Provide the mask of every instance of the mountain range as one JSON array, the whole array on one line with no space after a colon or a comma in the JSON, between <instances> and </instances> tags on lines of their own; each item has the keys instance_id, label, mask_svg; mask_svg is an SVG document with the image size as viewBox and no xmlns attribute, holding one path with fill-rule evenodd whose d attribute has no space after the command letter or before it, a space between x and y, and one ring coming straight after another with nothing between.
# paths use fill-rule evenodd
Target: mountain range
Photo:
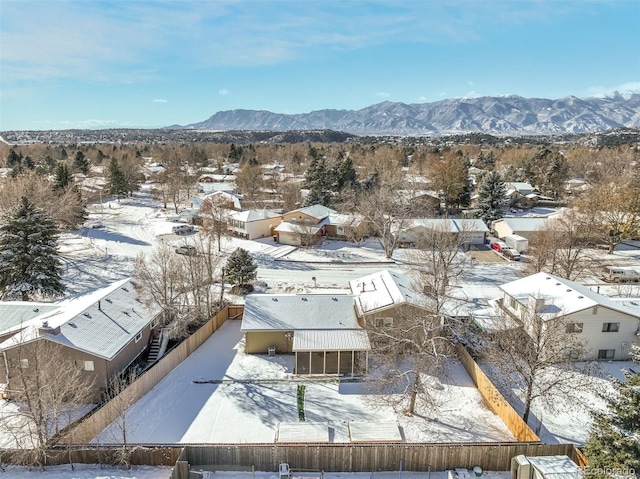
<instances>
[{"instance_id":1,"label":"mountain range","mask_svg":"<svg viewBox=\"0 0 640 479\"><path fill-rule=\"evenodd\" d=\"M174 125L167 128L176 129L217 130L252 130L287 131L327 129L361 135L436 136L477 132L506 136L531 135L556 135L568 133L590 133L619 128L640 126L640 93L635 92L624 94L616 92L613 96L581 98L571 96L556 100L536 98L526 98L515 95L441 100L436 102L420 104L409 104L385 101L359 110L345 110L327 109L298 114L283 114L262 110L248 110L240 109L218 112L205 121L184 126Z\"/></svg>"}]
</instances>

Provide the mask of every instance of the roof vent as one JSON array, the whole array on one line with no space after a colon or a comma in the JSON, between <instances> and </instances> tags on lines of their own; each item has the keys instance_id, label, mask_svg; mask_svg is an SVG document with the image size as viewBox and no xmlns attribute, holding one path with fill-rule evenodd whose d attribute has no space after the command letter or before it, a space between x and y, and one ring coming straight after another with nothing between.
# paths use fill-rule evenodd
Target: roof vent
<instances>
[{"instance_id":1,"label":"roof vent","mask_svg":"<svg viewBox=\"0 0 640 479\"><path fill-rule=\"evenodd\" d=\"M113 301L109 298L104 299L109 303L111 304L112 302Z\"/></svg>"},{"instance_id":2,"label":"roof vent","mask_svg":"<svg viewBox=\"0 0 640 479\"><path fill-rule=\"evenodd\" d=\"M581 295L580 296L579 294L578 299L582 299L585 297Z\"/></svg>"},{"instance_id":3,"label":"roof vent","mask_svg":"<svg viewBox=\"0 0 640 479\"><path fill-rule=\"evenodd\" d=\"M567 289L566 292L572 292L572 290L571 289Z\"/></svg>"},{"instance_id":4,"label":"roof vent","mask_svg":"<svg viewBox=\"0 0 640 479\"><path fill-rule=\"evenodd\" d=\"M271 300L276 302L279 300L275 297L270 298L273 299Z\"/></svg>"},{"instance_id":5,"label":"roof vent","mask_svg":"<svg viewBox=\"0 0 640 479\"><path fill-rule=\"evenodd\" d=\"M561 285L561 283L557 282L556 281L556 285Z\"/></svg>"},{"instance_id":6,"label":"roof vent","mask_svg":"<svg viewBox=\"0 0 640 479\"><path fill-rule=\"evenodd\" d=\"M39 312L39 308L34 308L33 311L34 312L36 313Z\"/></svg>"},{"instance_id":7,"label":"roof vent","mask_svg":"<svg viewBox=\"0 0 640 479\"><path fill-rule=\"evenodd\" d=\"M130 316L130 313L128 311L124 311L124 310L121 312L127 316Z\"/></svg>"},{"instance_id":8,"label":"roof vent","mask_svg":"<svg viewBox=\"0 0 640 479\"><path fill-rule=\"evenodd\" d=\"M339 300L335 297L332 297L333 302L334 301L338 301Z\"/></svg>"},{"instance_id":9,"label":"roof vent","mask_svg":"<svg viewBox=\"0 0 640 479\"><path fill-rule=\"evenodd\" d=\"M126 287L122 287L122 290L126 291L124 292L129 292L129 291Z\"/></svg>"},{"instance_id":10,"label":"roof vent","mask_svg":"<svg viewBox=\"0 0 640 479\"><path fill-rule=\"evenodd\" d=\"M309 300L305 297L300 298L303 300L301 301L307 301Z\"/></svg>"},{"instance_id":11,"label":"roof vent","mask_svg":"<svg viewBox=\"0 0 640 479\"><path fill-rule=\"evenodd\" d=\"M84 316L90 319L91 319L91 315L88 313L84 313Z\"/></svg>"},{"instance_id":12,"label":"roof vent","mask_svg":"<svg viewBox=\"0 0 640 479\"><path fill-rule=\"evenodd\" d=\"M552 279L549 277L544 278L547 280Z\"/></svg>"}]
</instances>

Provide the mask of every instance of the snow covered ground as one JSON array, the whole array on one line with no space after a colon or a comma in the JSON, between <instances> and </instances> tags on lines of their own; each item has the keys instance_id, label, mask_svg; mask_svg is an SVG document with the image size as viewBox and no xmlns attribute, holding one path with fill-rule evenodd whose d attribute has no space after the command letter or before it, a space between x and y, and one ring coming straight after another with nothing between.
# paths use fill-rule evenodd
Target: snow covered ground
<instances>
[{"instance_id":1,"label":"snow covered ground","mask_svg":"<svg viewBox=\"0 0 640 479\"><path fill-rule=\"evenodd\" d=\"M4 471L7 477L14 479L163 479L168 479L171 474L171 468L167 467L135 466L130 470L117 469L109 467L102 468L97 465L76 464L73 472L69 466L49 466L44 472L34 471L29 471L25 468L10 466ZM447 479L447 471L432 471L431 473L402 471L402 473L396 472L379 472L351 473L346 472L326 473L322 474L324 479L404 479ZM269 472L209 471L205 477L209 479L278 479L278 475L274 472ZM509 479L511 474L507 471L501 472L483 471L482 477L486 479ZM191 469L194 471L203 471L196 466ZM317 477L313 474L307 474L311 477Z\"/></svg>"},{"instance_id":2,"label":"snow covered ground","mask_svg":"<svg viewBox=\"0 0 640 479\"><path fill-rule=\"evenodd\" d=\"M296 397L298 380L292 377L293 355L274 356L244 354L240 321L228 321L214 335L131 408L126 422L131 425L127 433L129 442L145 444L185 443L273 443L279 422L298 422ZM331 381L306 382L305 413L308 422L328 422L331 442L348 442L348 421L397 422L401 426L406 440L410 442L490 442L515 440L501 420L486 408L479 393L461 365L454 364L449 379L443 382L439 396L442 406L436 411L419 410L420 416L399 415L378 393L372 392L366 384ZM96 442L106 443L119 442L121 433L117 427L112 426L101 433Z\"/></svg>"},{"instance_id":3,"label":"snow covered ground","mask_svg":"<svg viewBox=\"0 0 640 479\"><path fill-rule=\"evenodd\" d=\"M75 464L72 471L70 465L58 466L48 466L44 472L36 471L29 471L26 467L12 466L7 466L4 471L0 471L0 477L5 477L13 479L170 479L172 468L161 466L133 466L130 470L120 469L109 466L102 467L98 465L79 464Z\"/></svg>"},{"instance_id":4,"label":"snow covered ground","mask_svg":"<svg viewBox=\"0 0 640 479\"><path fill-rule=\"evenodd\" d=\"M286 357L276 358L267 369L268 359L256 357L235 363L237 338L231 338L231 345L219 347L215 352L216 361L211 360L213 351L204 346L193 357L210 355L197 363L188 363L179 368L185 376L181 379L173 375L163 386L164 399L154 398L156 391L144 398L135 413L140 441L145 442L187 441L232 440L237 431L235 416L254 422L257 432L252 437L269 442L273 440L273 425L281 420L296 420L295 402L290 400L296 389L287 382L258 386L247 384L193 384L192 379L250 378L253 370L274 378L286 377L291 367ZM86 228L62 234L61 249L65 266L64 280L70 297L92 291L133 273L133 259L140 253L149 254L161 239L175 246L194 241L196 235L175 236L171 232L176 215L163 209L149 197L149 183L132 197L90 205L87 226L99 221L103 228ZM324 241L319 245L306 249L277 244L270 238L254 241L230 238L224 240L223 249L227 255L239 246L249 251L259 264L257 290L270 293L289 292L347 292L348 281L388 267L409 271L409 250L395 250L392 264L385 258L382 246L373 239L358 246L345 242ZM469 265L453 289L461 310L485 308L488 300L500 296L499 285L520 278L524 263L478 260ZM346 418L374 418L371 406L354 384L339 385L330 383L309 388L309 414L319 420L325 418L327 407L322 407L321 400L332 406L342 404ZM545 440L570 440L582 443L588 423L577 407L558 418L544 411L539 411L543 424L541 434ZM410 440L444 440L454 426L434 420L413 423L402 416L400 422ZM612 256L599 249L589 252L596 260L608 264L640 267L640 242L618 246ZM640 297L640 285L609 285L593 275L584 279L588 285L604 294L627 297ZM460 429L453 436L463 441L476 436L493 437L494 430L477 431L480 421L470 422L475 413L463 404L461 409L469 415L455 419ZM398 417L389 409L382 408L374 413L377 420ZM334 440L344 440L344 431L335 418L331 418L335 431ZM172 415L171 411L178 410L183 402L192 421L182 415ZM459 398L456 391L449 391L451 411ZM261 408L274 409L274 417L261 416ZM163 413L165 423L156 420L154 408ZM464 391L472 387L454 385ZM218 425L212 433L212 419ZM200 427L198 417L206 419ZM152 409L145 414L143 407Z\"/></svg>"}]
</instances>

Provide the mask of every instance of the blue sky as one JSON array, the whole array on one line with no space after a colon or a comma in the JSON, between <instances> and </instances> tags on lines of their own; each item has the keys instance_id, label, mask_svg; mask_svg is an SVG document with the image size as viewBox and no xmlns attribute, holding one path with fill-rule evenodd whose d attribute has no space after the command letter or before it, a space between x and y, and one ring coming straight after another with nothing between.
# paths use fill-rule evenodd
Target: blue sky
<instances>
[{"instance_id":1,"label":"blue sky","mask_svg":"<svg viewBox=\"0 0 640 479\"><path fill-rule=\"evenodd\" d=\"M219 111L235 109L268 110L281 113L301 113L327 108L356 110L383 101L426 103L446 98L514 94L529 97L559 98L570 95L585 97L621 90L640 90L640 0L470 0L462 1L394 0L380 1L318 0L192 1L0 0L0 130L35 129L153 127L200 122Z\"/></svg>"}]
</instances>

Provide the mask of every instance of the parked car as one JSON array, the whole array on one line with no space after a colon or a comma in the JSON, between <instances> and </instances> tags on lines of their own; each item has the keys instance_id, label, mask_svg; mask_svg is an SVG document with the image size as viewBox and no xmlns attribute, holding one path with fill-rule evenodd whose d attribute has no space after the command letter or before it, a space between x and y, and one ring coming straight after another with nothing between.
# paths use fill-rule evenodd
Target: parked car
<instances>
[{"instance_id":1,"label":"parked car","mask_svg":"<svg viewBox=\"0 0 640 479\"><path fill-rule=\"evenodd\" d=\"M604 266L602 273L602 277L605 281L612 282L636 282L640 281L640 272L632 269L619 267L609 266Z\"/></svg>"},{"instance_id":2,"label":"parked car","mask_svg":"<svg viewBox=\"0 0 640 479\"><path fill-rule=\"evenodd\" d=\"M510 260L515 261L521 260L521 256L519 252L514 249L510 248L505 248L502 252L503 256Z\"/></svg>"},{"instance_id":3,"label":"parked car","mask_svg":"<svg viewBox=\"0 0 640 479\"><path fill-rule=\"evenodd\" d=\"M172 232L177 235L186 234L190 233L194 231L194 227L192 225L182 224L184 225L173 226L172 228Z\"/></svg>"},{"instance_id":4,"label":"parked car","mask_svg":"<svg viewBox=\"0 0 640 479\"><path fill-rule=\"evenodd\" d=\"M90 227L93 229L100 229L104 228L104 227L103 223L99 221L96 221L92 223L91 222Z\"/></svg>"},{"instance_id":5,"label":"parked car","mask_svg":"<svg viewBox=\"0 0 640 479\"><path fill-rule=\"evenodd\" d=\"M197 250L195 246L191 245L184 245L174 249L177 254L187 255L191 256L197 254Z\"/></svg>"},{"instance_id":6,"label":"parked car","mask_svg":"<svg viewBox=\"0 0 640 479\"><path fill-rule=\"evenodd\" d=\"M491 248L499 252L502 252L503 250L508 248L508 245L505 243L501 241L496 241L491 244Z\"/></svg>"}]
</instances>

